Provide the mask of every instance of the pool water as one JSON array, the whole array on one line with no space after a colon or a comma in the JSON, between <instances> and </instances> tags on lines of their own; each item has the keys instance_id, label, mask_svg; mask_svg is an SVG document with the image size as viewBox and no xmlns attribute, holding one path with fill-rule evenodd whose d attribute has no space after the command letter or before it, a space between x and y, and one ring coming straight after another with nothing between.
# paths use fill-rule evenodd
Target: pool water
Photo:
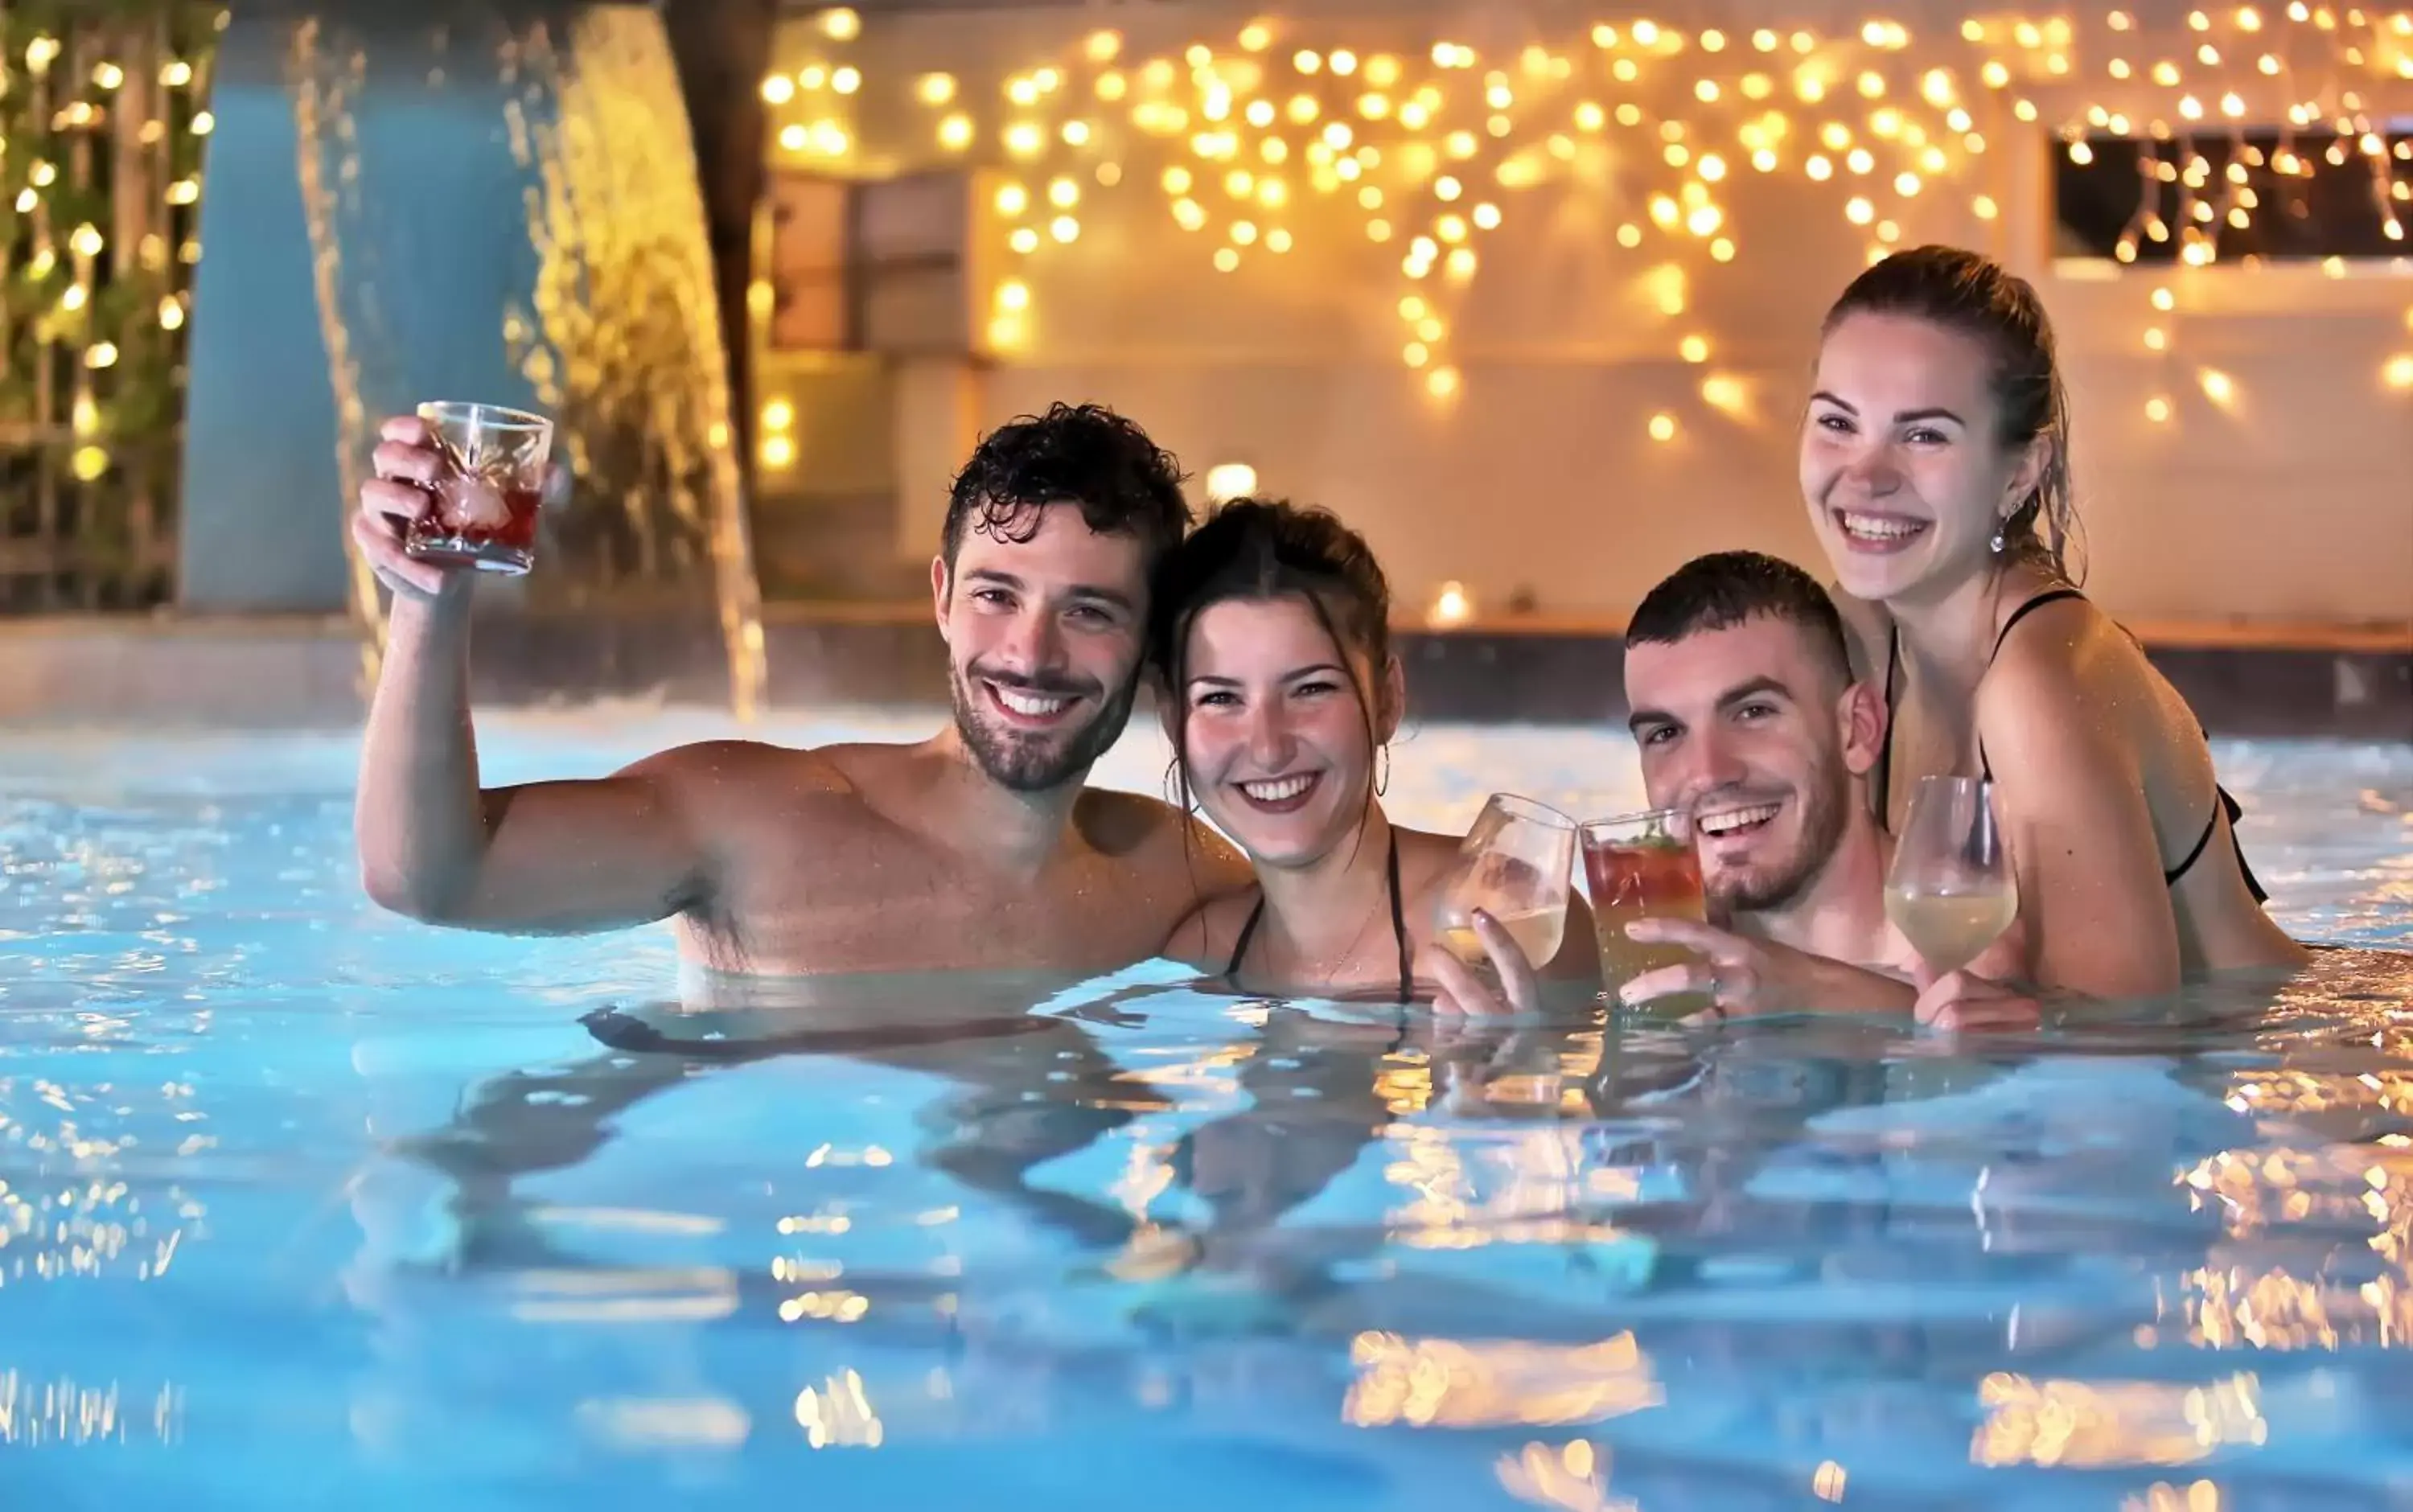
<instances>
[{"instance_id":1,"label":"pool water","mask_svg":"<svg viewBox=\"0 0 2413 1512\"><path fill-rule=\"evenodd\" d=\"M1976 1051L1884 1025L1798 1021L1708 1033L1597 1027L1457 1033L1414 1015L1216 997L1159 962L1093 984L929 978L866 985L879 1033L748 1057L737 1020L685 1055L643 1047L679 979L666 930L540 941L442 933L381 914L359 893L348 825L354 743L345 736L0 736L0 1470L11 1507L401 1507L895 1505L1208 1508L2297 1507L2413 1506L2413 747L2224 742L2215 752L2276 915L2302 937L2346 945L2284 989L2219 991ZM1405 822L1462 827L1495 786L1599 813L1640 797L1631 745L1621 733L1429 727L1399 749L1390 807ZM483 723L487 779L598 773L662 745L726 733L710 716L625 708ZM920 735L938 717L838 710L768 724L781 741ZM1134 728L1098 779L1162 792L1162 742Z\"/></svg>"}]
</instances>

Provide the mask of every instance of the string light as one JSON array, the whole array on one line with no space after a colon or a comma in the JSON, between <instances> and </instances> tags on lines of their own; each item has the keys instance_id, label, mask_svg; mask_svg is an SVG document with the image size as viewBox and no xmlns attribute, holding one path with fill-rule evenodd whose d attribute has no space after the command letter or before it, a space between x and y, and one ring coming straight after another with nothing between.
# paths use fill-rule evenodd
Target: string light
<instances>
[{"instance_id":1,"label":"string light","mask_svg":"<svg viewBox=\"0 0 2413 1512\"><path fill-rule=\"evenodd\" d=\"M2299 129L2336 125L2335 165L2360 156L2376 165L2384 235L2405 240L2401 203L2413 198L2395 163L2413 160L2365 125L2358 81L2413 76L2413 17L2289 5L2285 17L2246 6L2203 14L2176 35L2140 35L2134 16L1964 19L1956 43L1877 16L1837 33L1688 31L1648 20L1603 23L1497 56L1450 37L1401 54L1355 48L1324 19L1261 18L1161 56L1127 55L1120 33L1101 29L1005 78L986 97L944 73L902 80L946 153L973 152L984 139L1049 192L999 207L998 232L1021 256L1073 241L1077 180L1156 185L1162 210L1221 272L1236 272L1245 252L1284 252L1339 220L1351 221L1427 300L1453 299L1481 266L1480 240L1515 217L1514 195L1557 181L1601 185L1608 161L1631 163L1631 197L1611 207L1615 246L1664 265L1671 255L1703 272L1747 259L1759 228L1725 198L1741 167L1820 187L1873 257L1916 236L1928 204L1966 184L2005 116L2055 129L2074 164L2103 160L2107 140L2135 141L2167 168L2200 158L2192 132L2221 141L2253 111L2285 106ZM2264 205L2243 175L2181 185L2184 204L2141 217L2114 249L2121 261L2164 256L2198 268L2220 257L2219 234L2249 227ZM797 59L831 84L827 93L800 88L787 105L808 150L841 158L857 153L839 96L881 90L837 56ZM1435 395L1458 391L1445 310L1426 307L1402 322L1397 351ZM1687 308L1682 288L1636 270L1638 280L1668 317ZM860 30L851 10L816 18L820 52ZM2272 101L2250 72L2303 81L2302 98ZM2004 215L1992 195L1964 189L1959 202L1981 223ZM2080 79L2108 80L2118 95L2063 105ZM2150 319L2141 328L2150 349L2168 350L2170 329ZM1696 337L1667 334L1688 363L1707 360Z\"/></svg>"}]
</instances>

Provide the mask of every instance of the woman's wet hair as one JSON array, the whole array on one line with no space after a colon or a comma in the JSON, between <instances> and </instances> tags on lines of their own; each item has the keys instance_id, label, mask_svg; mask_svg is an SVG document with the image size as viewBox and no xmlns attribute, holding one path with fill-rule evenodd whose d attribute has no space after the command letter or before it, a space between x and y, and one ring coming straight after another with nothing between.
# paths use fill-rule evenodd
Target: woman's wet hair
<instances>
[{"instance_id":1,"label":"woman's wet hair","mask_svg":"<svg viewBox=\"0 0 2413 1512\"><path fill-rule=\"evenodd\" d=\"M1291 598L1304 602L1341 655L1364 719L1370 756L1377 746L1376 710L1391 652L1388 631L1391 596L1387 580L1366 540L1327 511L1280 500L1241 497L1223 504L1164 558L1151 590L1150 657L1177 716L1169 721L1175 751L1174 776L1184 810L1194 808L1186 739L1189 645L1196 621L1209 607L1227 601L1270 602ZM1353 656L1363 657L1368 675L1361 681L1352 664Z\"/></svg>"},{"instance_id":2,"label":"woman's wet hair","mask_svg":"<svg viewBox=\"0 0 2413 1512\"><path fill-rule=\"evenodd\" d=\"M2041 301L2032 284L1975 251L1941 245L1927 245L1887 256L1854 279L1828 312L1821 334L1830 334L1848 317L1861 313L1919 319L1975 338L1992 357L1988 385L1999 410L1998 445L2020 450L2045 437L2049 452L2035 489L2002 524L2005 559L2021 560L2076 583L2071 543L2078 531L2069 471L2069 405L2058 364L2055 337Z\"/></svg>"}]
</instances>

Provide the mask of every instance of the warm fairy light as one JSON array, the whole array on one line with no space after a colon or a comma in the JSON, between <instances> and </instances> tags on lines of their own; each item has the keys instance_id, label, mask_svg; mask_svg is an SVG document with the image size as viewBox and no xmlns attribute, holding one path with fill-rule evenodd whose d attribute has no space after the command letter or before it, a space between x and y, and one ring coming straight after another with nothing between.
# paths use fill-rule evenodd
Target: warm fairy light
<instances>
[{"instance_id":1,"label":"warm fairy light","mask_svg":"<svg viewBox=\"0 0 2413 1512\"><path fill-rule=\"evenodd\" d=\"M763 80L761 89L762 99L773 105L783 105L794 98L795 87L792 80L787 74L773 74Z\"/></svg>"},{"instance_id":2,"label":"warm fairy light","mask_svg":"<svg viewBox=\"0 0 2413 1512\"><path fill-rule=\"evenodd\" d=\"M1652 415L1648 425L1648 433L1653 441L1664 442L1671 440L1676 433L1676 422L1672 416L1663 412Z\"/></svg>"},{"instance_id":3,"label":"warm fairy light","mask_svg":"<svg viewBox=\"0 0 2413 1512\"><path fill-rule=\"evenodd\" d=\"M2225 408L2229 408L2236 399L2236 387L2234 381L2228 375L2216 369L2205 368L2198 373L2198 382L2208 399Z\"/></svg>"},{"instance_id":4,"label":"warm fairy light","mask_svg":"<svg viewBox=\"0 0 2413 1512\"><path fill-rule=\"evenodd\" d=\"M1745 162L1756 175L1791 174L1826 188L1871 258L1928 233L1912 211L1924 191L1958 191L1976 220L1999 222L2004 207L1963 181L1989 149L1976 119L1990 110L2046 125L2072 162L2099 162L2105 138L2152 141L2145 163L2166 183L2187 171L2184 218L2168 226L2149 209L2113 251L2123 262L2174 253L2185 267L2214 262L2218 225L2250 228L2261 209L2241 164L2214 187L2193 136L2247 119L2247 97L2209 70L2247 68L2250 51L2224 66L2216 45L2263 25L2245 7L2155 59L2125 13L2110 13L2120 56L2090 55L2069 18L1968 18L1954 27L1968 54L1937 56L1953 44L1873 17L1841 34L1681 32L1647 20L1588 26L1599 61L1581 64L1541 39L1495 53L1449 38L1403 55L1345 45L1331 23L1266 16L1153 55L1126 55L1119 33L1096 30L1058 57L967 91L948 73L911 75L910 93L927 108L955 107L936 127L940 146L962 154L987 141L1030 186L997 202L1008 245L1024 256L1076 238L1085 185L1157 180L1176 226L1203 236L1213 267L1234 273L1248 251L1285 252L1326 229L1334 214L1394 256L1410 288L1455 288L1475 275L1479 241L1515 213L1506 197L1547 184L1634 175L1640 215L1612 225L1617 249L1637 252L1656 234L1676 238L1642 288L1671 317L1687 308L1684 274L1738 259L1737 207L1717 198ZM2384 23L2323 12L2347 76L2286 106L2291 126L2365 133L2351 148L2378 160L2382 232L2401 241L2413 185L2385 170L2413 156L2369 127L2350 74L2413 76L2413 48L2391 40L2386 55L2363 59L2353 27L2413 37L2413 14ZM836 58L763 84L773 105L844 107L829 94L878 96L879 82ZM1429 309L1403 321L1401 357L1437 395L1461 385L1440 318ZM851 153L851 118L779 122L781 146L834 158ZM2121 82L2120 111L2059 92L2085 77ZM1701 399L1715 409L1740 399L1733 379L1711 379ZM2154 320L2137 328L2148 351L2169 350L2169 328ZM2382 368L2390 388L2413 388L2413 358ZM2297 78L2317 79L2300 36L2287 64ZM2198 376L2216 405L2236 399L2223 376ZM1709 360L1701 337L1675 337L1687 363ZM2309 175L2313 165L2280 154L2274 170ZM2046 76L2060 76L2043 104L2027 95ZM1646 94L1682 115L1651 116ZM1673 414L1651 424L1674 436Z\"/></svg>"},{"instance_id":5,"label":"warm fairy light","mask_svg":"<svg viewBox=\"0 0 2413 1512\"><path fill-rule=\"evenodd\" d=\"M1212 502L1219 503L1253 495L1257 488L1257 474L1253 467L1242 462L1225 462L1209 467L1205 477L1205 485L1208 499Z\"/></svg>"},{"instance_id":6,"label":"warm fairy light","mask_svg":"<svg viewBox=\"0 0 2413 1512\"><path fill-rule=\"evenodd\" d=\"M859 35L861 28L860 16L851 8L840 7L823 11L818 19L820 27L825 36L834 40L840 41L851 40Z\"/></svg>"},{"instance_id":7,"label":"warm fairy light","mask_svg":"<svg viewBox=\"0 0 2413 1512\"><path fill-rule=\"evenodd\" d=\"M1449 581L1441 585L1426 615L1426 621L1429 628L1446 629L1464 624L1473 616L1473 603L1468 589L1460 582Z\"/></svg>"}]
</instances>

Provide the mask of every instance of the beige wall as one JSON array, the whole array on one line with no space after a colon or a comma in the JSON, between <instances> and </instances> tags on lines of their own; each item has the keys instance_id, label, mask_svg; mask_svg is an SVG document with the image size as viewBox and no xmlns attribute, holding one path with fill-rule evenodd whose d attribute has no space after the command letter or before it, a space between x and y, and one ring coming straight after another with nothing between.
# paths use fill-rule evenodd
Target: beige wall
<instances>
[{"instance_id":1,"label":"beige wall","mask_svg":"<svg viewBox=\"0 0 2413 1512\"><path fill-rule=\"evenodd\" d=\"M1103 400L1133 415L1197 471L1234 459L1255 467L1262 489L1329 505L1367 531L1411 603L1458 578L1488 607L1525 588L1546 612L1619 616L1656 577L1694 552L1746 544L1813 560L1793 467L1794 432L1819 317L1874 244L1843 215L1847 198L1867 193L1907 245L1939 239L1989 250L2037 280L2060 329L2076 410L2075 462L2096 594L2116 612L2138 619L2398 621L2413 618L2413 393L2382 381L2388 358L2413 349L2403 270L2056 270L2049 256L2046 127L2015 122L2008 100L2025 92L2050 121L2091 101L2041 71L2036 87L1991 93L1976 78L1985 60L2017 51L1965 43L1949 17L1924 25L1939 41L1885 52L1848 37L1810 54L1841 81L1820 106L1794 98L1791 52L1760 59L1739 34L1717 57L1692 46L1621 86L1581 32L1481 38L1454 12L1398 11L1297 24L1265 54L1281 100L1297 85L1287 58L1299 46L1395 51L1419 81L1437 35L1486 47L1472 82L1497 67L1535 104L1512 141L1564 130L1582 146L1559 183L1512 191L1470 173L1464 205L1496 201L1504 224L1474 240L1481 261L1471 282L1409 281L1399 265L1412 225L1377 247L1350 192L1316 197L1296 156L1282 169L1293 203L1253 218L1293 231L1288 254L1251 249L1230 274L1209 266L1230 202L1204 170L1197 199L1218 216L1206 231L1180 230L1157 180L1167 162L1199 166L1186 140L1146 138L1087 95L1086 12L868 17L862 37L841 44L800 21L783 37L782 68L851 64L865 80L853 96L804 94L778 120L844 119L854 135L838 159L773 149L774 162L866 176L973 161L1039 195L1056 173L1078 178L1078 239L1018 258L1002 247L1009 224L980 215L963 325L981 342L998 279L1020 278L1031 294L1023 332L988 352L971 408L985 424L1061 398ZM1926 69L1950 67L1988 148L1973 156L1955 140L1947 170L1904 200L1889 186L1902 153L1869 137L1872 104L1850 82L1863 66L1881 68L1904 119L1950 136L1918 89ZM1687 177L1660 162L1652 121L1675 116L1730 170L1712 189L1739 254L1722 266L1694 235L1649 227L1642 201ZM1720 80L1727 102L1753 67L1767 66L1789 127L1777 172L1755 173L1736 136L1745 111L1695 101L1695 81ZM1413 290L1442 307L1462 387L1440 399L1402 362L1399 299ZM1155 6L1125 37L1134 63L1204 39L1229 55L1245 15ZM1000 128L1022 117L1092 122L1098 148L1016 165L998 147ZM937 68L953 73L982 136L969 154L941 151L911 81ZM1800 172L1808 135L1831 119L1878 151L1879 171L1817 185ZM1000 93L1009 74L1053 63L1077 109L1011 110ZM1516 54L1529 39L1551 43L1593 82L1527 85ZM1562 124L1582 98L1649 111L1643 126L1585 135ZM922 482L899 505L904 537L937 518L925 458ZM2070 49L2078 73L2102 79L2111 39L2086 36ZM1708 378L1728 378L1745 401L1726 413L1702 397ZM2204 366L2234 381L2226 410L2199 384ZM2170 106L2152 90L2105 105L2144 113ZM1684 335L1707 338L1709 361L1688 364L1678 350ZM1101 187L1093 166L1109 157L1124 169L1118 187ZM1407 134L1392 124L1365 136L1398 152ZM1643 221L1640 247L1620 247L1617 226ZM942 444L926 417L910 428L919 446ZM2250 86L2197 72L2197 92ZM1652 440L1650 417L1674 418L1674 439ZM2201 39L2136 46L2140 61ZM2158 320L2169 349L2147 351L2142 332ZM2154 394L2173 406L2166 422L2146 416ZM2155 287L2173 291L2169 316L2148 303ZM2001 208L1990 221L1972 209L1981 193Z\"/></svg>"}]
</instances>

